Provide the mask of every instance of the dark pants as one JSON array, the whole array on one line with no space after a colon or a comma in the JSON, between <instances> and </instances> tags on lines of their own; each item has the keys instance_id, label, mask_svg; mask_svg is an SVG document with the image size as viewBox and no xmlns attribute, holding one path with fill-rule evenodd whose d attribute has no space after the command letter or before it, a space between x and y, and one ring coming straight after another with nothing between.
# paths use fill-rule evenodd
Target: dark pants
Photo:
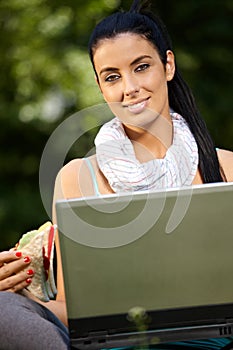
<instances>
[{"instance_id":1,"label":"dark pants","mask_svg":"<svg viewBox=\"0 0 233 350\"><path fill-rule=\"evenodd\" d=\"M46 308L39 304L25 297L18 294L7 292L0 292L0 350L22 350L27 349L40 350L44 349L49 350L65 350L69 349L69 338L67 329L59 320L55 315Z\"/></svg>"},{"instance_id":2,"label":"dark pants","mask_svg":"<svg viewBox=\"0 0 233 350\"><path fill-rule=\"evenodd\" d=\"M18 294L7 292L0 292L0 350L26 350L30 349L35 350L65 350L70 349L69 342L69 337L67 328L63 325L55 315L46 308L39 304L25 297ZM197 349L220 350L225 346L229 349L233 349L233 347L227 346L233 339L209 339L204 341L197 341L181 342L166 344L155 346L151 346L150 349L160 349L173 350L177 349L182 350L188 349L192 350ZM126 349L133 349L131 348L123 348Z\"/></svg>"}]
</instances>

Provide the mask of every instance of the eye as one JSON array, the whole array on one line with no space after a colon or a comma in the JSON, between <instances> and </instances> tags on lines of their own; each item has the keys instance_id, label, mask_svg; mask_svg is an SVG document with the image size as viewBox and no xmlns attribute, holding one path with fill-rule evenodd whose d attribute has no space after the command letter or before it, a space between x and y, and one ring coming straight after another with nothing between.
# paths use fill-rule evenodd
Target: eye
<instances>
[{"instance_id":1,"label":"eye","mask_svg":"<svg viewBox=\"0 0 233 350\"><path fill-rule=\"evenodd\" d=\"M119 79L121 77L119 75L115 74L110 74L112 75L108 75L105 79L106 82L113 82Z\"/></svg>"},{"instance_id":2,"label":"eye","mask_svg":"<svg viewBox=\"0 0 233 350\"><path fill-rule=\"evenodd\" d=\"M150 66L149 64L141 64L137 67L136 67L135 71L138 72L147 70Z\"/></svg>"}]
</instances>

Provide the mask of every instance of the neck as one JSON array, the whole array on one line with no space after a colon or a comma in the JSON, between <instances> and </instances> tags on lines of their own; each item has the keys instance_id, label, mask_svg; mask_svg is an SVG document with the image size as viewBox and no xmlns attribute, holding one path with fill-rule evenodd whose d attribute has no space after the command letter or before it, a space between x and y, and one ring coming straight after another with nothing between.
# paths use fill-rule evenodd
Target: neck
<instances>
[{"instance_id":1,"label":"neck","mask_svg":"<svg viewBox=\"0 0 233 350\"><path fill-rule=\"evenodd\" d=\"M173 138L173 127L170 115L166 118L160 115L154 122L146 126L146 128L137 127L133 127L130 125L124 125L125 132L131 141L134 147L137 158L142 161L147 161L154 158L163 158L166 154L167 149L171 146Z\"/></svg>"}]
</instances>

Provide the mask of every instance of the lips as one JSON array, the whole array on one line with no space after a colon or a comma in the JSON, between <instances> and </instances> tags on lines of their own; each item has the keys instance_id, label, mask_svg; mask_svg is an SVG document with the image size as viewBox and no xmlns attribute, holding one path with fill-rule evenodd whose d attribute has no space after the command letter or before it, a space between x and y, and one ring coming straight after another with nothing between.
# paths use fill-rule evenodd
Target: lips
<instances>
[{"instance_id":1,"label":"lips","mask_svg":"<svg viewBox=\"0 0 233 350\"><path fill-rule=\"evenodd\" d=\"M132 114L136 114L140 113L146 108L147 104L149 98L142 100L138 102L129 104L124 106L125 107L130 111L128 112L134 113Z\"/></svg>"}]
</instances>

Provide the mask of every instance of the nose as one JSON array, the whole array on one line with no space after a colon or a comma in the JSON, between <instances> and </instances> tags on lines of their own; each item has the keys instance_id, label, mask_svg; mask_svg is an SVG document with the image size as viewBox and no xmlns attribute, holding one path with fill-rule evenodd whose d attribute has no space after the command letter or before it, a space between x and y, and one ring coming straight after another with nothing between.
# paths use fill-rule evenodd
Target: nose
<instances>
[{"instance_id":1,"label":"nose","mask_svg":"<svg viewBox=\"0 0 233 350\"><path fill-rule=\"evenodd\" d=\"M126 97L130 97L133 96L139 92L140 88L138 82L136 78L130 75L124 78L124 94Z\"/></svg>"}]
</instances>

